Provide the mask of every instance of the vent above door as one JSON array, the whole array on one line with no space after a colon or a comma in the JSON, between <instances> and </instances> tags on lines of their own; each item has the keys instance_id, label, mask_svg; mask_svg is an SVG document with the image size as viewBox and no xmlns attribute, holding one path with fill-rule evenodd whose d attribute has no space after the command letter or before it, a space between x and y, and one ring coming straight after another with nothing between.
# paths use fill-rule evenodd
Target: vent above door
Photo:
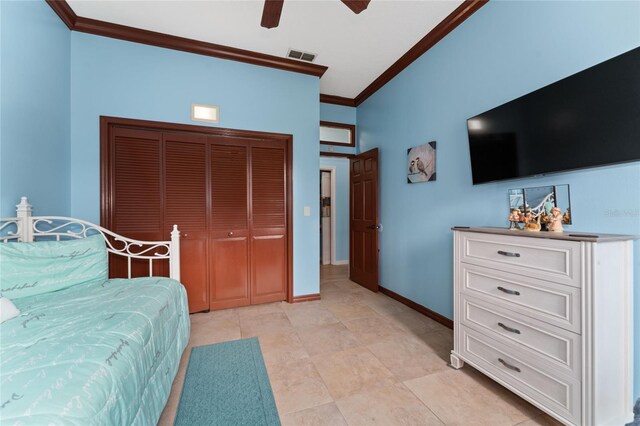
<instances>
[{"instance_id":1,"label":"vent above door","mask_svg":"<svg viewBox=\"0 0 640 426\"><path fill-rule=\"evenodd\" d=\"M312 53L306 52L300 51L302 50L293 49L289 49L288 54L287 52L287 57L291 58L305 61L309 62L313 62L315 59L317 55Z\"/></svg>"}]
</instances>

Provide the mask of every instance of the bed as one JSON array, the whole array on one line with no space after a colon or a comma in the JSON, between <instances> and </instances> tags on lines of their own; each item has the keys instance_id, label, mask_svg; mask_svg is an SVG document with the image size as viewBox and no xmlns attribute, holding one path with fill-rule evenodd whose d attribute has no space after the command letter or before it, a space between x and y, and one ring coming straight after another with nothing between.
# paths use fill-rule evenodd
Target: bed
<instances>
[{"instance_id":1,"label":"bed","mask_svg":"<svg viewBox=\"0 0 640 426\"><path fill-rule=\"evenodd\" d=\"M10 298L22 313L0 325L0 422L3 426L56 424L73 425L155 425L167 401L180 359L189 339L189 321L186 291L179 281L179 231L174 226L171 241L146 242L127 239L91 223L69 218L32 216L27 199L22 198L16 218L0 219L0 279L2 295ZM170 277L149 277L109 280L106 275L106 251L127 258L131 277L131 258L148 262L150 276L154 262L169 262ZM11 281L14 270L19 270L22 257L32 270L21 270L17 281ZM58 274L65 279L48 279Z\"/></svg>"}]
</instances>

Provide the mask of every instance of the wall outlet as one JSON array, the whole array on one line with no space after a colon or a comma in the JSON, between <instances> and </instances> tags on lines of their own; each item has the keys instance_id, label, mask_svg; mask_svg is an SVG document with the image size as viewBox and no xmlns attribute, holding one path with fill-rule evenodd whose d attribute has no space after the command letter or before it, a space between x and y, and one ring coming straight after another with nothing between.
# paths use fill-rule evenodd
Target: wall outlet
<instances>
[{"instance_id":1,"label":"wall outlet","mask_svg":"<svg viewBox=\"0 0 640 426\"><path fill-rule=\"evenodd\" d=\"M308 206L304 206L303 213L304 216L311 216L311 208Z\"/></svg>"}]
</instances>

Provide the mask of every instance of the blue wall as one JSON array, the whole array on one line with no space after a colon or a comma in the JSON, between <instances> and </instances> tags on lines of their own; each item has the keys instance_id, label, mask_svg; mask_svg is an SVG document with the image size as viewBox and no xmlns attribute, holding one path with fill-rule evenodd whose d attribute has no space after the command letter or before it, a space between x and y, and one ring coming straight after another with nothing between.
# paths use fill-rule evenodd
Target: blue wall
<instances>
[{"instance_id":1,"label":"blue wall","mask_svg":"<svg viewBox=\"0 0 640 426\"><path fill-rule=\"evenodd\" d=\"M70 167L70 31L44 1L0 1L0 217L15 216L15 206L22 195L28 196L35 209L35 214L68 215L70 199L69 191Z\"/></svg>"},{"instance_id":2,"label":"blue wall","mask_svg":"<svg viewBox=\"0 0 640 426\"><path fill-rule=\"evenodd\" d=\"M356 124L356 108L352 107L345 106L325 103L320 103L320 114L321 120L326 121L342 123L349 124Z\"/></svg>"},{"instance_id":3,"label":"blue wall","mask_svg":"<svg viewBox=\"0 0 640 426\"><path fill-rule=\"evenodd\" d=\"M324 103L320 103L320 120L325 121L348 124L356 124L356 108L352 107ZM356 133L356 148L327 145L321 145L321 151L327 152L346 153L353 154L357 153L358 142Z\"/></svg>"},{"instance_id":4,"label":"blue wall","mask_svg":"<svg viewBox=\"0 0 640 426\"><path fill-rule=\"evenodd\" d=\"M319 166L319 79L315 77L111 39L74 32L71 37L71 209L72 215L94 221L99 220L99 116L103 115L180 123L199 124L190 121L191 103L213 104L220 107L220 127L293 134L294 143L293 179L294 225L294 295L319 293L319 214L318 210ZM303 206L311 206L311 217L303 217Z\"/></svg>"},{"instance_id":5,"label":"blue wall","mask_svg":"<svg viewBox=\"0 0 640 426\"><path fill-rule=\"evenodd\" d=\"M381 285L451 318L452 314L452 242L450 227L454 225L506 226L507 192L508 188L570 183L574 225L569 229L577 231L640 234L640 163L567 173L540 178L472 186L466 128L466 119L640 45L640 2L490 2L370 98L357 109L360 150L380 147L380 168L381 220L385 227L380 239L380 269ZM438 141L437 182L406 185L406 148L432 140ZM636 325L640 322L640 243L635 246ZM640 396L640 326L636 326L636 390Z\"/></svg>"},{"instance_id":6,"label":"blue wall","mask_svg":"<svg viewBox=\"0 0 640 426\"><path fill-rule=\"evenodd\" d=\"M336 190L336 198L331 202L335 203L336 213L336 261L341 262L348 262L349 258L349 159L345 158L329 157L320 157L320 166L336 167L336 180L335 184Z\"/></svg>"}]
</instances>

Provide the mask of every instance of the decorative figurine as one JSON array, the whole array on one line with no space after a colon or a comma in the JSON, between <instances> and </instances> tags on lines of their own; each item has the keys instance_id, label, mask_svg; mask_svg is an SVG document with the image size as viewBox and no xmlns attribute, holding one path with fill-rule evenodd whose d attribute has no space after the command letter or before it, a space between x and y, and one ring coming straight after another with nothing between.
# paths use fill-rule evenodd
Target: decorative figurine
<instances>
[{"instance_id":1,"label":"decorative figurine","mask_svg":"<svg viewBox=\"0 0 640 426\"><path fill-rule=\"evenodd\" d=\"M524 223L525 221L524 229L525 231L536 232L540 231L541 229L540 218L541 220L540 214L536 219L530 211L525 214L525 218Z\"/></svg>"},{"instance_id":2,"label":"decorative figurine","mask_svg":"<svg viewBox=\"0 0 640 426\"><path fill-rule=\"evenodd\" d=\"M551 213L551 209L554 207L553 198L549 199L547 199L547 200L544 204L544 212L546 216L549 216Z\"/></svg>"},{"instance_id":3,"label":"decorative figurine","mask_svg":"<svg viewBox=\"0 0 640 426\"><path fill-rule=\"evenodd\" d=\"M539 214L539 223L547 229L550 222L551 214L547 214L543 212Z\"/></svg>"},{"instance_id":4,"label":"decorative figurine","mask_svg":"<svg viewBox=\"0 0 640 426\"><path fill-rule=\"evenodd\" d=\"M563 216L561 210L557 207L553 207L551 210L551 215L548 227L548 231L557 232L563 232L563 228L562 224L563 220Z\"/></svg>"},{"instance_id":5,"label":"decorative figurine","mask_svg":"<svg viewBox=\"0 0 640 426\"><path fill-rule=\"evenodd\" d=\"M509 230L521 230L520 225L519 227L518 222L520 222L521 218L520 211L517 209L512 209L509 216L509 221L510 223Z\"/></svg>"}]
</instances>

